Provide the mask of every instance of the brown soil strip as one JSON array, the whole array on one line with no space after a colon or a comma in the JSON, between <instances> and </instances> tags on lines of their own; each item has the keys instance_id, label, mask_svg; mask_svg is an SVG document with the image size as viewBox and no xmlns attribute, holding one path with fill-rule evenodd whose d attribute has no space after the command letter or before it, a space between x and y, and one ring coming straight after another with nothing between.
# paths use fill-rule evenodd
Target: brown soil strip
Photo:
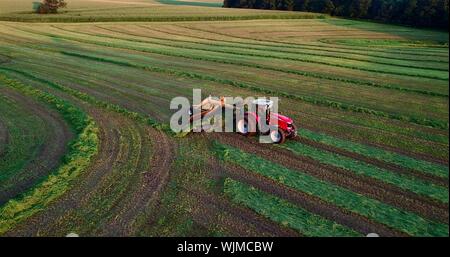
<instances>
[{"instance_id":1,"label":"brown soil strip","mask_svg":"<svg viewBox=\"0 0 450 257\"><path fill-rule=\"evenodd\" d=\"M361 143L371 146L379 148L404 155L417 159L431 162L447 166L449 166L449 160L440 158L434 156L428 155L422 153L418 153L406 151L402 149L396 148L390 146L378 144L368 141L361 141ZM327 134L342 138L342 135L337 135L334 131L326 129L327 128L321 128L319 131L317 128L309 126L302 124L302 126L306 129L320 133L327 133ZM348 127L350 124L346 123ZM356 126L350 126L353 127L358 127Z\"/></svg>"},{"instance_id":2,"label":"brown soil strip","mask_svg":"<svg viewBox=\"0 0 450 257\"><path fill-rule=\"evenodd\" d=\"M290 188L270 179L232 164L226 164L227 175L236 180L242 181L263 191L270 193L287 200L299 206L312 213L316 214L350 228L365 235L369 233L376 233L382 236L405 236L407 235L383 225L372 221L367 218L334 205L326 202L317 197L309 195L299 191Z\"/></svg>"},{"instance_id":3,"label":"brown soil strip","mask_svg":"<svg viewBox=\"0 0 450 257\"><path fill-rule=\"evenodd\" d=\"M446 223L448 224L449 217L448 204L437 202L433 200L401 189L396 187L368 177L360 176L348 171L329 165L322 164L315 160L306 157L300 156L286 150L266 144L262 145L245 137L235 134L223 133L221 134L208 134L211 138L216 139L223 143L236 147L250 153L258 155L270 161L281 165L291 169L301 171L325 181L332 183L386 203L396 207L416 213L424 217Z\"/></svg>"},{"instance_id":4,"label":"brown soil strip","mask_svg":"<svg viewBox=\"0 0 450 257\"><path fill-rule=\"evenodd\" d=\"M188 195L196 196L197 202L192 204L198 207L193 209L193 219L205 226L215 226L222 230L226 231L227 235L238 236L301 236L298 232L265 218L249 209L235 204L225 197L222 196L223 179L228 176L224 167L215 156L210 156L208 163L210 179L216 181L216 189L212 190L218 194L207 193L201 192L196 188L185 189ZM245 212L246 216L238 215ZM206 196L208 199L203 198L198 196Z\"/></svg>"},{"instance_id":5,"label":"brown soil strip","mask_svg":"<svg viewBox=\"0 0 450 257\"><path fill-rule=\"evenodd\" d=\"M198 213L193 213L196 220L202 223L211 225L211 221L213 221L225 222L221 225L231 225L232 228L230 232L235 233L235 236L300 236L300 234L295 231L288 228L283 228L277 223L267 219L249 209L238 206L232 203L228 200L218 196L207 193L199 192L198 190L188 189L183 189L188 192L188 194L197 198L202 209L198 210ZM226 219L222 221L216 215L223 215L226 214Z\"/></svg>"},{"instance_id":6,"label":"brown soil strip","mask_svg":"<svg viewBox=\"0 0 450 257\"><path fill-rule=\"evenodd\" d=\"M0 159L6 152L7 145L9 144L9 142L10 138L8 130L0 116Z\"/></svg>"},{"instance_id":7,"label":"brown soil strip","mask_svg":"<svg viewBox=\"0 0 450 257\"><path fill-rule=\"evenodd\" d=\"M24 96L13 90L2 88L2 94L12 99L18 103L24 108L31 111L42 119L48 127L49 132L47 140L41 147L37 155L19 172L14 176L9 179L5 180L0 183L1 192L0 193L0 204L8 200L17 196L31 187L40 179L44 176L49 174L57 168L63 155L66 152L68 144L73 137L73 134L67 124L57 112L32 100L26 96Z\"/></svg>"},{"instance_id":8,"label":"brown soil strip","mask_svg":"<svg viewBox=\"0 0 450 257\"><path fill-rule=\"evenodd\" d=\"M401 166L386 162L376 159L368 157L342 149L328 145L304 138L300 136L294 140L307 145L330 152L357 160L388 170L397 172L402 174L411 175L423 180L429 181L437 185L440 185L448 188L449 184L449 180L447 179L435 176L410 169Z\"/></svg>"}]
</instances>

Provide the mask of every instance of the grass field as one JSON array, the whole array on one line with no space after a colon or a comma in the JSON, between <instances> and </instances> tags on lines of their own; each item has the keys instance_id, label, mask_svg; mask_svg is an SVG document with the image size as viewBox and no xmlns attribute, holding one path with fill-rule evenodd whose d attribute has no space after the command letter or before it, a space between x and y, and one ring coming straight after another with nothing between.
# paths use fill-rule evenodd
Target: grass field
<instances>
[{"instance_id":1,"label":"grass field","mask_svg":"<svg viewBox=\"0 0 450 257\"><path fill-rule=\"evenodd\" d=\"M0 235L63 236L71 232L86 236L361 236L375 232L382 236L448 236L449 74L448 32L327 17L311 13L220 8L222 2L217 0L132 0L72 0L59 14L41 15L31 13L31 1L12 1L0 1ZM294 120L299 129L299 137L280 146L258 144L255 139L228 133L194 133L180 138L169 130L168 124L173 111L169 107L171 99L178 96L192 97L192 88L201 88L204 96L279 96L281 112Z\"/></svg>"}]
</instances>

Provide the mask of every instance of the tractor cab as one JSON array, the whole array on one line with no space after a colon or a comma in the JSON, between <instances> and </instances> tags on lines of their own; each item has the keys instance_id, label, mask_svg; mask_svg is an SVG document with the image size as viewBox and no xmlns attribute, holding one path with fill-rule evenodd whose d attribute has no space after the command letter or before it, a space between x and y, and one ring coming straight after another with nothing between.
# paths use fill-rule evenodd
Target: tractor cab
<instances>
[{"instance_id":1,"label":"tractor cab","mask_svg":"<svg viewBox=\"0 0 450 257\"><path fill-rule=\"evenodd\" d=\"M265 114L265 118L267 122L267 124L271 124L268 122L270 121L271 113L273 106L273 101L265 99L259 99L252 101L252 103L256 108L256 115Z\"/></svg>"}]
</instances>

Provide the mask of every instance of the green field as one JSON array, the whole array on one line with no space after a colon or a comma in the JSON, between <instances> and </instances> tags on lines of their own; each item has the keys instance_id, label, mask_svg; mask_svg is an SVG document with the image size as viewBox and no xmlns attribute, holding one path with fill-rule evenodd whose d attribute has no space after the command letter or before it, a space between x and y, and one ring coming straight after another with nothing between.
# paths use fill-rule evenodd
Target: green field
<instances>
[{"instance_id":1,"label":"green field","mask_svg":"<svg viewBox=\"0 0 450 257\"><path fill-rule=\"evenodd\" d=\"M448 236L449 74L448 32L328 17L320 14L282 11L221 8L222 2L217 0L73 0L57 14L42 15L31 12L31 1L0 1L0 189L0 235L63 236L71 232L87 236L287 236L363 236L371 232L386 236ZM256 140L235 134L201 134L175 135L168 126L173 111L169 107L171 99L178 96L192 97L193 88L201 88L203 96L279 96L279 111L295 120L300 137L280 146L257 144Z\"/></svg>"}]
</instances>

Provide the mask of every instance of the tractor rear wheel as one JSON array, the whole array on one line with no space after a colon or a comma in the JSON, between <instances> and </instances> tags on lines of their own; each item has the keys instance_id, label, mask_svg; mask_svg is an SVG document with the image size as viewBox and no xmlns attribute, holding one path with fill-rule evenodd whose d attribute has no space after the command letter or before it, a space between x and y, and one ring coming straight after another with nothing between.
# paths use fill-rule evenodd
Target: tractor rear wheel
<instances>
[{"instance_id":1,"label":"tractor rear wheel","mask_svg":"<svg viewBox=\"0 0 450 257\"><path fill-rule=\"evenodd\" d=\"M249 124L248 119L242 119L237 122L237 132L245 136L251 136L255 135L256 132L253 132L257 130L253 129L256 127L251 124Z\"/></svg>"}]
</instances>

